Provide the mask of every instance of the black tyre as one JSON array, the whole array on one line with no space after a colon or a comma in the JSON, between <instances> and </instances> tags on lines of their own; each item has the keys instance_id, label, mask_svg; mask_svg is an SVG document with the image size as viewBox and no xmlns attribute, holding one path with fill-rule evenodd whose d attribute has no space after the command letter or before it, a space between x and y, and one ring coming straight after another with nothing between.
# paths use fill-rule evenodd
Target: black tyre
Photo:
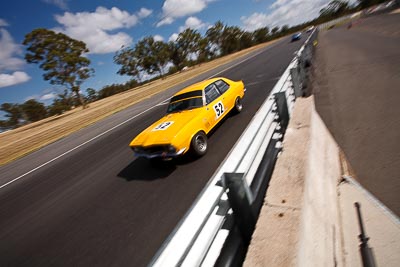
<instances>
[{"instance_id":1,"label":"black tyre","mask_svg":"<svg viewBox=\"0 0 400 267\"><path fill-rule=\"evenodd\" d=\"M206 153L207 149L207 137L205 133L201 131L194 135L191 141L191 144L192 154L197 157L203 156Z\"/></svg>"},{"instance_id":2,"label":"black tyre","mask_svg":"<svg viewBox=\"0 0 400 267\"><path fill-rule=\"evenodd\" d=\"M240 113L241 112L243 108L242 99L239 97L238 96L235 100L235 104L234 109L236 113Z\"/></svg>"}]
</instances>

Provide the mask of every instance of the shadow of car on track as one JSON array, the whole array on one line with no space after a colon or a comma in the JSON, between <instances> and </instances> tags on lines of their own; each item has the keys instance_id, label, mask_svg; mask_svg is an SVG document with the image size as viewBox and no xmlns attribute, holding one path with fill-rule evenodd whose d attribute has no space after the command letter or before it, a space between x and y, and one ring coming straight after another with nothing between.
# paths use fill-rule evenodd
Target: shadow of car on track
<instances>
[{"instance_id":1,"label":"shadow of car on track","mask_svg":"<svg viewBox=\"0 0 400 267\"><path fill-rule=\"evenodd\" d=\"M175 164L158 164L157 166L153 166L147 159L141 158L137 158L117 174L118 177L123 178L128 181L138 180L149 181L158 179L162 179L168 177L176 168Z\"/></svg>"},{"instance_id":2,"label":"shadow of car on track","mask_svg":"<svg viewBox=\"0 0 400 267\"><path fill-rule=\"evenodd\" d=\"M138 158L134 159L131 163L118 173L117 176L126 180L127 181L139 180L148 181L167 178L169 176L180 166L190 164L195 161L199 160L199 158L192 155L186 155L167 161L151 162L150 160L143 158Z\"/></svg>"}]
</instances>

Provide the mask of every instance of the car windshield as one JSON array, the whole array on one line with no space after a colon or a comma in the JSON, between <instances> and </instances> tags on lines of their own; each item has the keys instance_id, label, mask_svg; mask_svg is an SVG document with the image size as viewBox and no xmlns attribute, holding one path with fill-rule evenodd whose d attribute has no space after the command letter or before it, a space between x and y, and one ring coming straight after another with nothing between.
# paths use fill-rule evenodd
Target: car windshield
<instances>
[{"instance_id":1,"label":"car windshield","mask_svg":"<svg viewBox=\"0 0 400 267\"><path fill-rule=\"evenodd\" d=\"M172 102L169 105L167 111L167 113L171 113L178 112L185 110L188 110L201 107L203 106L203 102L202 97L195 97L193 98L183 99L178 101Z\"/></svg>"}]
</instances>

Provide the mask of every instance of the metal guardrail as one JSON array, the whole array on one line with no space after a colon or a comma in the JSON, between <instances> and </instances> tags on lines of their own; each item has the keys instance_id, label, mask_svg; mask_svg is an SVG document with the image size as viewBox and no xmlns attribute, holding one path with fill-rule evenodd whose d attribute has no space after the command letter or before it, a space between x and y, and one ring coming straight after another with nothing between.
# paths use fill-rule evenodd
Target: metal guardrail
<instances>
[{"instance_id":1,"label":"metal guardrail","mask_svg":"<svg viewBox=\"0 0 400 267\"><path fill-rule=\"evenodd\" d=\"M314 44L318 31L315 29L298 52L274 87L272 91L228 155L179 224L164 243L152 260L149 266L230 266L239 265L243 262L264 198L278 154L281 149L281 141L285 132L296 96L304 96L307 77L306 69L310 65Z\"/></svg>"}]
</instances>

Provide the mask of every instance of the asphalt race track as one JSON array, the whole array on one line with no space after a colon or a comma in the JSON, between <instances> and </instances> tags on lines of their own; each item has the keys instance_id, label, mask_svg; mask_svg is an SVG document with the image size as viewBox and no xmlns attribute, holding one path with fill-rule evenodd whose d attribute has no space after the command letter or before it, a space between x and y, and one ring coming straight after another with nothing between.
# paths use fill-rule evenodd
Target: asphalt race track
<instances>
[{"instance_id":1,"label":"asphalt race track","mask_svg":"<svg viewBox=\"0 0 400 267\"><path fill-rule=\"evenodd\" d=\"M316 53L314 90L316 109L341 148L352 166L359 182L398 216L400 216L400 181L399 177L400 161L400 70L400 14L380 14L361 19L353 23L353 27L348 30L347 25L319 33L319 42Z\"/></svg>"},{"instance_id":2,"label":"asphalt race track","mask_svg":"<svg viewBox=\"0 0 400 267\"><path fill-rule=\"evenodd\" d=\"M306 36L299 41L292 43L286 38L263 50L250 55L248 60L239 59L170 90L129 108L10 164L0 167L0 266L146 266L166 238L189 208L243 131L292 59L294 52L300 48ZM186 85L216 74L235 80L243 80L247 89L242 113L230 117L209 137L209 151L203 158L196 160L182 159L169 167L154 169L146 160L134 158L128 145L133 137L164 114L166 106L158 104Z\"/></svg>"}]
</instances>

